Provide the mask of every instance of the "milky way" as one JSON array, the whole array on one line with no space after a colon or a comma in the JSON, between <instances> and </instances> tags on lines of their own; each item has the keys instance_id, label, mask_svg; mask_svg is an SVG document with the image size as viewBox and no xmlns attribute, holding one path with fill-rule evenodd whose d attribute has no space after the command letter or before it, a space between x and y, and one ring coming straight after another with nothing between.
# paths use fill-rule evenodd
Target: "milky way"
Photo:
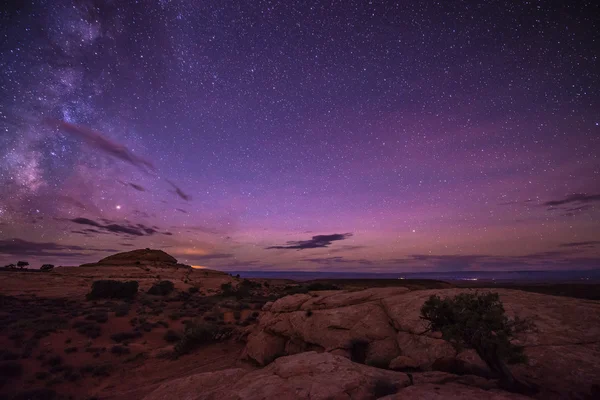
<instances>
[{"instance_id":1,"label":"milky way","mask_svg":"<svg viewBox=\"0 0 600 400\"><path fill-rule=\"evenodd\" d=\"M74 265L133 248L162 248L185 263L229 270L425 271L596 268L600 265L600 87L598 2L352 1L216 1L166 0L133 2L61 0L22 2L0 11L0 264L25 258L32 263Z\"/></svg>"}]
</instances>

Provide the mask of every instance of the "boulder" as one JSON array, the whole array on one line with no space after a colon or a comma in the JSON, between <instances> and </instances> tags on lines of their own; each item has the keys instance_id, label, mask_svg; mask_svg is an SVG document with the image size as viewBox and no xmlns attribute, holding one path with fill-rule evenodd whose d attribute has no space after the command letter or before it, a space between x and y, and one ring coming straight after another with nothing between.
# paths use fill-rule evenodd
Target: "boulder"
<instances>
[{"instance_id":1,"label":"boulder","mask_svg":"<svg viewBox=\"0 0 600 400\"><path fill-rule=\"evenodd\" d=\"M400 390L395 394L379 398L379 400L404 400L408 399L415 400L452 400L475 399L498 400L526 400L531 398L498 390L485 390L456 383L437 384L431 383L410 386Z\"/></svg>"}]
</instances>

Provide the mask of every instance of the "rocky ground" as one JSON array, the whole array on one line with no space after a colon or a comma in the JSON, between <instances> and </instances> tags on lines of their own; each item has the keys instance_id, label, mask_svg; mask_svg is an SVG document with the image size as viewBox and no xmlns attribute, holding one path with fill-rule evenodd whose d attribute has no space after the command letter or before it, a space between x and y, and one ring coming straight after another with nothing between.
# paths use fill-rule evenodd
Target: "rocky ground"
<instances>
[{"instance_id":1,"label":"rocky ground","mask_svg":"<svg viewBox=\"0 0 600 400\"><path fill-rule=\"evenodd\" d=\"M221 272L194 269L178 264L166 254L139 253L82 267L56 268L51 272L0 272L0 399L272 399L483 399L519 399L525 397L498 389L498 381L472 351L458 351L435 334L427 333L418 309L432 293L451 296L466 290L441 282L409 281L365 289L369 282L353 282L336 291L332 284L240 279ZM535 399L600 399L600 302L496 288L508 314L531 318L538 329L518 337L529 359L528 364L510 366L517 378L539 386ZM139 282L139 293L133 299L86 300L93 282L102 279ZM166 279L175 285L169 294L151 295L147 290ZM206 341L206 332L216 334Z\"/></svg>"}]
</instances>

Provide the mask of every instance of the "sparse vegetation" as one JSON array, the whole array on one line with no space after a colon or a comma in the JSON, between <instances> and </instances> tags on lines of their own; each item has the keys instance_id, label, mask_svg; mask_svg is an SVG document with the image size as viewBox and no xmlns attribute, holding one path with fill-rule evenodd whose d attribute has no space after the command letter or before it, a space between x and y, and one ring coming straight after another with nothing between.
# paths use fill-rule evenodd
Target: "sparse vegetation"
<instances>
[{"instance_id":1,"label":"sparse vegetation","mask_svg":"<svg viewBox=\"0 0 600 400\"><path fill-rule=\"evenodd\" d=\"M175 345L174 352L174 357L178 357L187 353L200 346L222 340L230 335L230 330L208 322L200 321L194 321L187 324L182 339Z\"/></svg>"},{"instance_id":2,"label":"sparse vegetation","mask_svg":"<svg viewBox=\"0 0 600 400\"><path fill-rule=\"evenodd\" d=\"M104 280L98 280L93 282L91 291L87 296L88 300L99 299L109 299L113 298L118 299L128 299L133 298L137 294L139 285L137 281L128 281Z\"/></svg>"},{"instance_id":3,"label":"sparse vegetation","mask_svg":"<svg viewBox=\"0 0 600 400\"><path fill-rule=\"evenodd\" d=\"M149 289L147 293L151 295L166 296L173 292L174 288L174 284L170 281L167 280L163 280L155 284Z\"/></svg>"},{"instance_id":4,"label":"sparse vegetation","mask_svg":"<svg viewBox=\"0 0 600 400\"><path fill-rule=\"evenodd\" d=\"M175 331L173 330L168 330L163 337L165 341L166 341L169 343L174 343L179 341L180 339L181 341L181 335Z\"/></svg>"},{"instance_id":5,"label":"sparse vegetation","mask_svg":"<svg viewBox=\"0 0 600 400\"><path fill-rule=\"evenodd\" d=\"M500 377L502 385L507 389L521 392L527 391L527 387L515 379L505 362L526 362L522 347L510 343L516 333L533 327L531 322L517 318L511 320L505 315L505 311L497 293L463 293L451 298L442 299L436 295L432 295L423 305L421 309L421 317L428 322L430 331L442 332L442 337L453 344L458 348L473 348L490 369Z\"/></svg>"},{"instance_id":6,"label":"sparse vegetation","mask_svg":"<svg viewBox=\"0 0 600 400\"><path fill-rule=\"evenodd\" d=\"M12 378L21 376L23 373L23 367L19 362L15 361L4 361L0 363L0 377L7 377Z\"/></svg>"},{"instance_id":7,"label":"sparse vegetation","mask_svg":"<svg viewBox=\"0 0 600 400\"><path fill-rule=\"evenodd\" d=\"M88 321L77 321L73 324L73 328L79 333L93 339L98 338L101 334L101 326L96 323Z\"/></svg>"},{"instance_id":8,"label":"sparse vegetation","mask_svg":"<svg viewBox=\"0 0 600 400\"><path fill-rule=\"evenodd\" d=\"M45 272L46 272L50 271L54 269L54 265L50 264L44 264L40 267L40 271Z\"/></svg>"},{"instance_id":9,"label":"sparse vegetation","mask_svg":"<svg viewBox=\"0 0 600 400\"><path fill-rule=\"evenodd\" d=\"M17 263L17 267L21 269L25 268L25 267L29 266L29 263L26 261L18 261Z\"/></svg>"},{"instance_id":10,"label":"sparse vegetation","mask_svg":"<svg viewBox=\"0 0 600 400\"><path fill-rule=\"evenodd\" d=\"M120 345L116 345L111 348L111 353L121 356L120 355L128 354L130 353L130 349L128 347Z\"/></svg>"},{"instance_id":11,"label":"sparse vegetation","mask_svg":"<svg viewBox=\"0 0 600 400\"><path fill-rule=\"evenodd\" d=\"M112 340L119 343L131 340L142 337L142 333L139 331L133 331L131 332L123 332L114 334L110 336L111 340Z\"/></svg>"}]
</instances>

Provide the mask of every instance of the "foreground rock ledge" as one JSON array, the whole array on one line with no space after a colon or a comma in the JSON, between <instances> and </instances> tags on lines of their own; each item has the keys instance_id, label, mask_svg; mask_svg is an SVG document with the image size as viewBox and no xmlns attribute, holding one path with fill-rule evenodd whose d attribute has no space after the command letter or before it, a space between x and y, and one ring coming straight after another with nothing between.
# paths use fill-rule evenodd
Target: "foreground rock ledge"
<instances>
[{"instance_id":1,"label":"foreground rock ledge","mask_svg":"<svg viewBox=\"0 0 600 400\"><path fill-rule=\"evenodd\" d=\"M472 350L457 354L451 345L432 333L424 333L426 327L420 317L420 308L429 295L453 296L469 289L444 289L413 291L401 287L396 288L375 288L359 291L330 291L288 296L266 305L256 328L249 335L244 357L260 365L267 365L280 356L310 351L326 352L351 358L351 342L358 340L367 342L364 363L388 369L439 370L484 376L490 372ZM543 388L537 398L580 398L592 392L592 385L600 383L600 302L545 295L515 290L497 289L508 314L531 318L537 324L537 331L524 334L518 338L529 359L529 365L510 366L517 377L537 384Z\"/></svg>"},{"instance_id":2,"label":"foreground rock ledge","mask_svg":"<svg viewBox=\"0 0 600 400\"><path fill-rule=\"evenodd\" d=\"M463 399L512 400L527 399L522 396L497 390L485 390L477 387L467 386L460 381L468 378L441 373L427 374L415 374L414 386L406 373L379 369L352 362L346 358L328 353L305 352L300 354L279 358L264 369L249 372L242 369L230 369L214 372L197 374L167 382L143 399L148 400L247 400L286 399L337 400L347 399L360 400L383 399ZM375 389L378 383L395 388L396 393L379 395Z\"/></svg>"}]
</instances>

